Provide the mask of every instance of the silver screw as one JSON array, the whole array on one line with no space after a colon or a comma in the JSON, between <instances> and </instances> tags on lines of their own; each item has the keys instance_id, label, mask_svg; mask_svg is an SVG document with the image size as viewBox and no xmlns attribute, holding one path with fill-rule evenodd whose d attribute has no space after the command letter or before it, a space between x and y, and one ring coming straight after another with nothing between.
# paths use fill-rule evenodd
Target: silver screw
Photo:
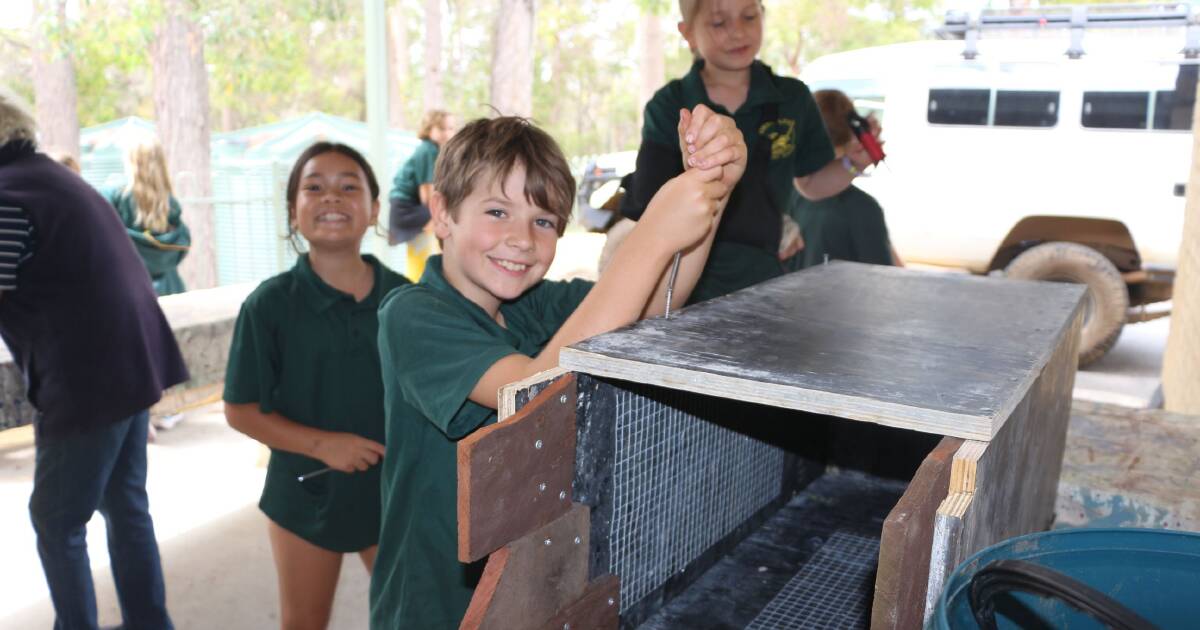
<instances>
[{"instance_id":1,"label":"silver screw","mask_svg":"<svg viewBox=\"0 0 1200 630\"><path fill-rule=\"evenodd\" d=\"M546 489L546 484L544 483L539 483L538 487L539 491L540 492L544 492Z\"/></svg>"},{"instance_id":2,"label":"silver screw","mask_svg":"<svg viewBox=\"0 0 1200 630\"><path fill-rule=\"evenodd\" d=\"M563 628L563 630L570 630L570 624L568 623L564 623Z\"/></svg>"},{"instance_id":3,"label":"silver screw","mask_svg":"<svg viewBox=\"0 0 1200 630\"><path fill-rule=\"evenodd\" d=\"M564 491L560 491L559 496L560 500L565 500L567 496L567 494L564 489Z\"/></svg>"},{"instance_id":4,"label":"silver screw","mask_svg":"<svg viewBox=\"0 0 1200 630\"><path fill-rule=\"evenodd\" d=\"M551 539L548 538L544 540L544 545L546 546L550 546L552 542Z\"/></svg>"},{"instance_id":5,"label":"silver screw","mask_svg":"<svg viewBox=\"0 0 1200 630\"><path fill-rule=\"evenodd\" d=\"M608 598L607 602L609 606L613 606L615 603L614 598L610 598L612 597Z\"/></svg>"},{"instance_id":6,"label":"silver screw","mask_svg":"<svg viewBox=\"0 0 1200 630\"><path fill-rule=\"evenodd\" d=\"M539 439L535 441L535 449L541 449L543 445L543 441Z\"/></svg>"},{"instance_id":7,"label":"silver screw","mask_svg":"<svg viewBox=\"0 0 1200 630\"><path fill-rule=\"evenodd\" d=\"M567 395L566 394L562 394L559 399L561 404L566 404L568 399Z\"/></svg>"},{"instance_id":8,"label":"silver screw","mask_svg":"<svg viewBox=\"0 0 1200 630\"><path fill-rule=\"evenodd\" d=\"M581 537L577 536L574 539L574 544L579 545L577 544L581 544Z\"/></svg>"}]
</instances>

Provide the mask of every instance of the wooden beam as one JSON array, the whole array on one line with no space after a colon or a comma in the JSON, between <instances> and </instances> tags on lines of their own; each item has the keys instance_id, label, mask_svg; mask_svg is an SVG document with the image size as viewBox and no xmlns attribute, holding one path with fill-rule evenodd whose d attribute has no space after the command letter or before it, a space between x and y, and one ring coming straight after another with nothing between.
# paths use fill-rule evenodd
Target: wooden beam
<instances>
[{"instance_id":1,"label":"wooden beam","mask_svg":"<svg viewBox=\"0 0 1200 630\"><path fill-rule=\"evenodd\" d=\"M457 449L458 487L459 557L462 562L473 562L543 526L565 513L570 507L576 443L575 411L576 393L574 376L569 376L552 384L508 421L491 425L471 434L459 442Z\"/></svg>"},{"instance_id":2,"label":"wooden beam","mask_svg":"<svg viewBox=\"0 0 1200 630\"><path fill-rule=\"evenodd\" d=\"M1076 371L1079 336L1083 315L1079 312L1064 337L1028 392L999 433L988 443L967 441L959 448L952 463L950 493L939 508L935 528L928 582L926 616L932 612L932 603L940 593L950 572L973 553L1008 538L1047 529L1052 523L1070 413L1071 397Z\"/></svg>"},{"instance_id":3,"label":"wooden beam","mask_svg":"<svg viewBox=\"0 0 1200 630\"><path fill-rule=\"evenodd\" d=\"M1200 106L1193 111L1193 146L1191 172L1186 187L1185 215L1176 275L1173 286L1172 317L1164 358L1162 374L1164 401L1164 408L1169 411L1200 416Z\"/></svg>"},{"instance_id":4,"label":"wooden beam","mask_svg":"<svg viewBox=\"0 0 1200 630\"><path fill-rule=\"evenodd\" d=\"M955 438L944 438L922 462L904 494L885 520L881 537L879 561L871 617L871 630L904 630L922 627L936 513L949 489L953 458L964 442Z\"/></svg>"},{"instance_id":5,"label":"wooden beam","mask_svg":"<svg viewBox=\"0 0 1200 630\"><path fill-rule=\"evenodd\" d=\"M556 367L504 386L498 392L498 421L506 420L522 408L539 393L552 383L568 373L564 368Z\"/></svg>"},{"instance_id":6,"label":"wooden beam","mask_svg":"<svg viewBox=\"0 0 1200 630\"><path fill-rule=\"evenodd\" d=\"M587 587L588 574L589 516L586 506L575 505L572 509L551 523L498 550L491 555L459 630L507 630L515 628L537 628L559 612L577 603Z\"/></svg>"}]
</instances>

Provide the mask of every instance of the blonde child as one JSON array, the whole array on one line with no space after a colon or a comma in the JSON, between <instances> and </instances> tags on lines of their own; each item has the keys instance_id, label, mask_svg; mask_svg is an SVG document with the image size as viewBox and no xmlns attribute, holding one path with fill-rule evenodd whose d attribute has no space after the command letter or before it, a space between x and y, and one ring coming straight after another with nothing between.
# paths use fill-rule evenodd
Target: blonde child
<instances>
[{"instance_id":1,"label":"blonde child","mask_svg":"<svg viewBox=\"0 0 1200 630\"><path fill-rule=\"evenodd\" d=\"M174 196L163 149L155 140L134 145L126 154L125 170L129 181L124 187L107 191L107 197L117 211L148 271L157 295L166 295L184 292L186 288L178 271L178 267L190 248L190 231L182 219L182 208Z\"/></svg>"},{"instance_id":2,"label":"blonde child","mask_svg":"<svg viewBox=\"0 0 1200 630\"><path fill-rule=\"evenodd\" d=\"M634 180L621 212L630 218L639 219L658 188L689 165L703 167L709 156L689 137L679 138L674 121L678 110L703 105L720 114L733 117L749 152L746 173L734 191L701 279L691 298L695 302L731 292L783 274L782 261L792 256L803 244L795 231L785 243L785 214L795 193L812 200L839 194L870 161L861 149L837 160L808 87L800 81L775 75L770 68L756 59L762 43L764 10L760 0L679 0L682 19L677 27L697 58L686 76L672 81L658 91L645 108L643 132Z\"/></svg>"},{"instance_id":3,"label":"blonde child","mask_svg":"<svg viewBox=\"0 0 1200 630\"><path fill-rule=\"evenodd\" d=\"M260 506L268 518L268 530L279 581L282 629L322 629L328 622L344 553L357 553L369 572L374 562L380 518L379 462L384 453L384 418L381 373L376 341L378 304L389 291L410 282L359 250L365 233L377 220L379 187L369 164L349 146L320 142L302 153L287 179L288 225L310 245L291 270L264 281L244 302L235 327L224 389L225 413L229 425L272 449Z\"/></svg>"},{"instance_id":4,"label":"blonde child","mask_svg":"<svg viewBox=\"0 0 1200 630\"><path fill-rule=\"evenodd\" d=\"M696 135L698 146L711 148L708 169L694 168L663 185L598 282L544 280L573 205L576 185L558 145L545 133L519 117L472 121L445 146L437 167L431 205L435 233L442 242L443 255L431 257L420 283L392 292L380 310L380 347L387 404L388 447L383 466L383 517L378 560L371 584L371 627L376 630L408 628L435 630L458 628L478 579L478 566L457 562L455 442L496 418L497 391L501 386L556 366L563 346L664 311L666 271L675 253L683 251L674 294L685 301L704 263L729 192L745 167L745 148L731 120L701 108L680 113L679 132Z\"/></svg>"}]
</instances>

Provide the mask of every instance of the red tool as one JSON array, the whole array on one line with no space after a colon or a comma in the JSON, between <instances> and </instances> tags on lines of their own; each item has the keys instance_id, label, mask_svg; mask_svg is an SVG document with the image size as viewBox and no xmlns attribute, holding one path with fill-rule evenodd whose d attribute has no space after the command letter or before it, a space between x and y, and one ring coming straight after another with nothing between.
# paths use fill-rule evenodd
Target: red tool
<instances>
[{"instance_id":1,"label":"red tool","mask_svg":"<svg viewBox=\"0 0 1200 630\"><path fill-rule=\"evenodd\" d=\"M883 150L882 145L871 130L868 120L853 110L847 112L847 120L851 130L866 152L872 161L872 164L877 164L885 159L886 155Z\"/></svg>"}]
</instances>

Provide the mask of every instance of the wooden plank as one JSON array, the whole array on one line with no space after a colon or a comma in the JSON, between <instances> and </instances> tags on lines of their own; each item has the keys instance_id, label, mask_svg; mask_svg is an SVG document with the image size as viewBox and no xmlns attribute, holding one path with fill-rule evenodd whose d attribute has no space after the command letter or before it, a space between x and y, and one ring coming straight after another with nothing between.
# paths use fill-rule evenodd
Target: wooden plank
<instances>
[{"instance_id":1,"label":"wooden plank","mask_svg":"<svg viewBox=\"0 0 1200 630\"><path fill-rule=\"evenodd\" d=\"M582 597L573 604L558 614L543 626L543 630L616 630L619 622L619 579L612 575L606 575L590 584Z\"/></svg>"},{"instance_id":2,"label":"wooden plank","mask_svg":"<svg viewBox=\"0 0 1200 630\"><path fill-rule=\"evenodd\" d=\"M551 523L496 551L490 558L460 626L460 630L509 630L515 628L536 628L559 612L576 603L585 592L588 582L588 509L584 506L575 505L566 513Z\"/></svg>"},{"instance_id":3,"label":"wooden plank","mask_svg":"<svg viewBox=\"0 0 1200 630\"><path fill-rule=\"evenodd\" d=\"M837 263L790 274L730 295L683 309L673 319L652 319L578 343L560 352L560 365L578 372L950 436L987 441L992 438L1022 400L1079 309L1085 289L1079 286L928 273L890 267Z\"/></svg>"},{"instance_id":4,"label":"wooden plank","mask_svg":"<svg viewBox=\"0 0 1200 630\"><path fill-rule=\"evenodd\" d=\"M498 421L504 421L513 415L550 384L568 373L564 368L556 367L551 369L538 373L519 381L503 386L498 392Z\"/></svg>"},{"instance_id":5,"label":"wooden plank","mask_svg":"<svg viewBox=\"0 0 1200 630\"><path fill-rule=\"evenodd\" d=\"M1071 396L1076 371L1079 336L1083 316L1080 312L1073 320L1068 333L1056 349L1034 384L998 434L988 444L965 442L954 457L950 494L938 509L938 526L946 533L940 540L935 532L933 556L946 558L940 565L930 562L929 596L939 595L947 574L972 554L988 546L1012 537L1046 529L1052 524L1070 412Z\"/></svg>"},{"instance_id":6,"label":"wooden plank","mask_svg":"<svg viewBox=\"0 0 1200 630\"><path fill-rule=\"evenodd\" d=\"M576 437L575 418L576 382L574 376L562 379L550 386L508 421L491 425L475 432L459 442L457 449L458 485L459 559L464 562L473 562L559 517L569 509L574 471Z\"/></svg>"},{"instance_id":7,"label":"wooden plank","mask_svg":"<svg viewBox=\"0 0 1200 630\"><path fill-rule=\"evenodd\" d=\"M923 620L936 513L948 493L953 457L962 445L962 439L944 438L922 463L913 477L905 493L889 514L883 525L878 570L871 616L872 630L891 629L903 630L921 628Z\"/></svg>"},{"instance_id":8,"label":"wooden plank","mask_svg":"<svg viewBox=\"0 0 1200 630\"><path fill-rule=\"evenodd\" d=\"M1172 317L1162 366L1162 384L1165 410L1200 416L1200 133L1193 133L1192 165L1186 188L1186 199L1177 265L1177 271L1172 290ZM1193 114L1200 117L1200 107Z\"/></svg>"}]
</instances>

